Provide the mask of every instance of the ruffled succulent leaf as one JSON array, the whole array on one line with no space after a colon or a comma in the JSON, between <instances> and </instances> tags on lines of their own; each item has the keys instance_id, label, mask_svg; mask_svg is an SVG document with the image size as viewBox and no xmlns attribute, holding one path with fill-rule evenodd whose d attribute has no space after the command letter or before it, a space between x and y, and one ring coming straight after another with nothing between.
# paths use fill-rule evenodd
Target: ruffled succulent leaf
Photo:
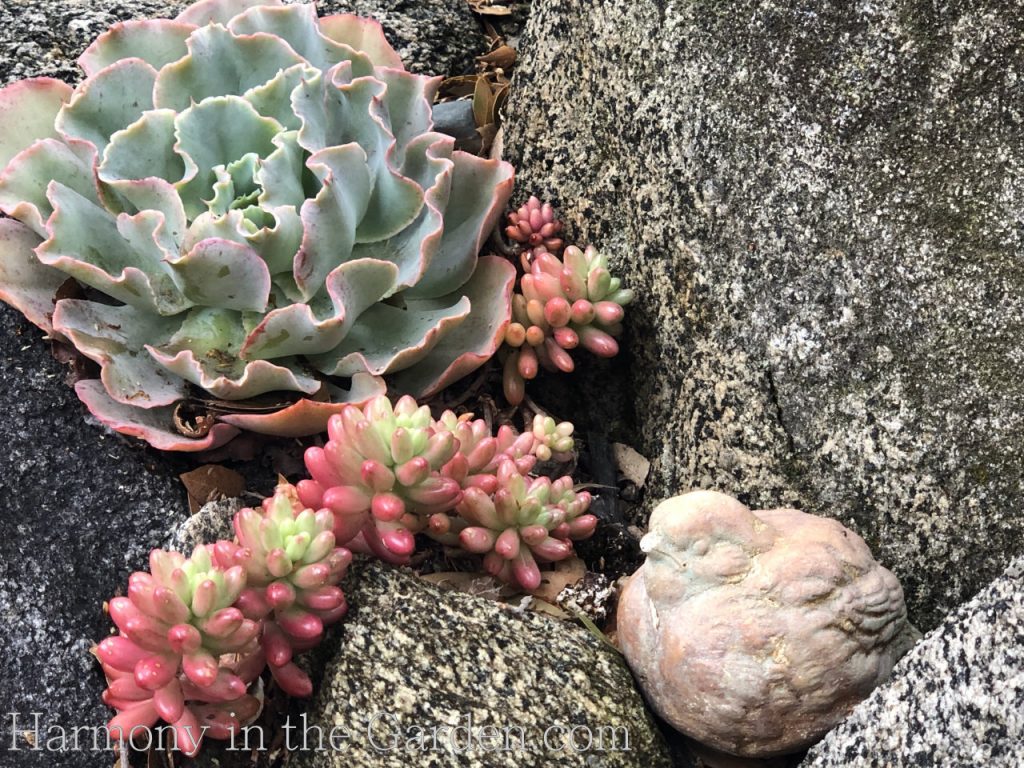
<instances>
[{"instance_id":1,"label":"ruffled succulent leaf","mask_svg":"<svg viewBox=\"0 0 1024 768\"><path fill-rule=\"evenodd\" d=\"M321 33L330 39L364 53L370 58L375 66L399 69L404 69L402 60L387 41L380 24L374 20L349 14L335 14L320 19L319 25Z\"/></svg>"},{"instance_id":2,"label":"ruffled succulent leaf","mask_svg":"<svg viewBox=\"0 0 1024 768\"><path fill-rule=\"evenodd\" d=\"M206 200L216 179L214 169L218 166L225 166L251 152L261 157L274 151L273 139L282 131L282 126L275 120L261 116L250 103L237 96L212 97L182 112L175 121L175 132L178 139L175 149L185 160L187 170L185 178L178 186L186 211L194 218L207 209ZM231 125L231 130L226 132L221 129L222 125Z\"/></svg>"},{"instance_id":3,"label":"ruffled succulent leaf","mask_svg":"<svg viewBox=\"0 0 1024 768\"><path fill-rule=\"evenodd\" d=\"M78 350L101 366L101 379L108 394L122 404L149 407L171 405L186 396L185 382L161 366L146 353L145 346L172 338L178 324L175 320L140 311L130 305L112 306L84 300L65 299L58 302L53 321L56 330L68 338Z\"/></svg>"},{"instance_id":4,"label":"ruffled succulent leaf","mask_svg":"<svg viewBox=\"0 0 1024 768\"><path fill-rule=\"evenodd\" d=\"M326 374L337 376L350 376L362 370L377 375L382 375L407 368L423 360L443 338L469 317L471 308L470 298L462 296L450 307L434 307L437 302L411 301L402 307L379 303L369 308L360 316L339 346L325 354L310 356L310 363Z\"/></svg>"},{"instance_id":5,"label":"ruffled succulent leaf","mask_svg":"<svg viewBox=\"0 0 1024 768\"><path fill-rule=\"evenodd\" d=\"M281 0L200 0L190 6L176 17L176 21L200 26L214 23L225 24L238 14L252 7L267 6L273 7L282 5Z\"/></svg>"},{"instance_id":6,"label":"ruffled succulent leaf","mask_svg":"<svg viewBox=\"0 0 1024 768\"><path fill-rule=\"evenodd\" d=\"M93 165L96 157L90 148L81 146L71 147L56 139L44 139L34 143L14 157L0 175L0 210L25 224L42 237L47 237L46 223L54 210L46 194L50 183L55 180L95 203L99 203L100 198Z\"/></svg>"},{"instance_id":7,"label":"ruffled succulent leaf","mask_svg":"<svg viewBox=\"0 0 1024 768\"><path fill-rule=\"evenodd\" d=\"M383 240L393 236L414 221L423 204L423 191L416 183L402 175L391 163L389 152L396 142L380 102L388 87L385 82L372 78L351 79L351 66L346 63L338 66L329 73L303 82L293 96L293 105L303 124L298 137L299 144L311 153L318 153L334 145L357 144L365 153L364 162L370 177L369 194L356 227L356 241L363 242ZM355 115L369 115L370 119L355 119Z\"/></svg>"},{"instance_id":8,"label":"ruffled succulent leaf","mask_svg":"<svg viewBox=\"0 0 1024 768\"><path fill-rule=\"evenodd\" d=\"M153 108L153 88L158 71L141 59L130 58L118 61L101 70L84 82L56 118L56 128L64 138L87 141L92 144L101 156L113 134L129 126L141 117L144 112Z\"/></svg>"},{"instance_id":9,"label":"ruffled succulent leaf","mask_svg":"<svg viewBox=\"0 0 1024 768\"><path fill-rule=\"evenodd\" d=\"M240 35L266 34L274 36L284 41L297 53L317 69L326 70L343 61L353 61L354 69L362 76L373 73L373 63L368 57L349 45L335 41L321 33L315 5L298 4L289 6L277 7L264 5L251 8L235 16L228 24L229 30Z\"/></svg>"},{"instance_id":10,"label":"ruffled succulent leaf","mask_svg":"<svg viewBox=\"0 0 1024 768\"><path fill-rule=\"evenodd\" d=\"M34 249L41 243L41 239L25 225L11 219L0 219L0 299L22 312L28 320L48 333L53 331L51 318L54 310L54 297L59 287L68 279L64 272L42 265L34 254Z\"/></svg>"},{"instance_id":11,"label":"ruffled succulent leaf","mask_svg":"<svg viewBox=\"0 0 1024 768\"><path fill-rule=\"evenodd\" d=\"M189 36L195 29L195 25L166 19L132 20L116 24L92 43L78 59L79 64L89 78L101 70L119 61L127 59L141 59L156 70L185 56L188 51L186 43Z\"/></svg>"},{"instance_id":12,"label":"ruffled succulent leaf","mask_svg":"<svg viewBox=\"0 0 1024 768\"><path fill-rule=\"evenodd\" d=\"M58 133L54 125L55 117L73 92L70 86L58 80L50 78L36 78L14 83L0 90L0 125L4 126L0 134L0 167L6 166L12 158L38 140L57 137Z\"/></svg>"},{"instance_id":13,"label":"ruffled succulent leaf","mask_svg":"<svg viewBox=\"0 0 1024 768\"><path fill-rule=\"evenodd\" d=\"M47 193L54 212L47 225L51 237L37 249L38 258L45 264L56 267L82 282L123 302L163 315L176 314L191 305L175 285L165 260L167 253L162 250L155 236L163 221L163 216L156 211L145 211L133 217L123 213L116 216L63 184L51 182Z\"/></svg>"},{"instance_id":14,"label":"ruffled succulent leaf","mask_svg":"<svg viewBox=\"0 0 1024 768\"><path fill-rule=\"evenodd\" d=\"M397 289L403 290L417 285L428 271L439 248L443 234L443 211L449 197L453 166L450 159L454 144L452 138L433 133L425 133L413 140L407 148L403 173L424 189L424 204L415 220L395 236L373 242L356 244L353 249L353 258L365 257L388 260L399 268Z\"/></svg>"},{"instance_id":15,"label":"ruffled succulent leaf","mask_svg":"<svg viewBox=\"0 0 1024 768\"><path fill-rule=\"evenodd\" d=\"M360 315L391 292L395 283L397 269L390 263L366 258L341 264L328 275L324 292L308 304L293 304L271 311L248 337L242 351L247 358L273 358L297 354L315 355L326 351L345 337Z\"/></svg>"},{"instance_id":16,"label":"ruffled succulent leaf","mask_svg":"<svg viewBox=\"0 0 1024 768\"><path fill-rule=\"evenodd\" d=\"M428 397L473 371L492 356L503 340L510 311L510 297L516 274L513 266L507 260L494 256L479 258L474 275L459 289L459 294L469 299L471 308L470 315L434 346L430 355L416 366L400 371L390 380L397 391L414 393L418 397Z\"/></svg>"},{"instance_id":17,"label":"ruffled succulent leaf","mask_svg":"<svg viewBox=\"0 0 1024 768\"><path fill-rule=\"evenodd\" d=\"M98 170L99 179L107 182L118 180L138 180L155 177L176 184L185 178L187 168L185 159L175 150L177 113L167 109L147 111L139 120L113 135Z\"/></svg>"},{"instance_id":18,"label":"ruffled succulent leaf","mask_svg":"<svg viewBox=\"0 0 1024 768\"><path fill-rule=\"evenodd\" d=\"M189 52L187 56L161 69L154 90L154 99L156 107L185 111L194 103L198 104L210 97L240 96L250 89L268 83L282 70L305 62L283 40L267 34L237 35L218 23L197 28L187 41Z\"/></svg>"},{"instance_id":19,"label":"ruffled succulent leaf","mask_svg":"<svg viewBox=\"0 0 1024 768\"><path fill-rule=\"evenodd\" d=\"M364 373L359 373L352 376L351 385L347 390L329 383L324 385L324 401L304 398L291 405L271 413L231 413L221 416L220 420L237 428L259 433L290 437L301 437L324 431L330 417L350 405L361 405L385 393L386 386L381 378Z\"/></svg>"}]
</instances>

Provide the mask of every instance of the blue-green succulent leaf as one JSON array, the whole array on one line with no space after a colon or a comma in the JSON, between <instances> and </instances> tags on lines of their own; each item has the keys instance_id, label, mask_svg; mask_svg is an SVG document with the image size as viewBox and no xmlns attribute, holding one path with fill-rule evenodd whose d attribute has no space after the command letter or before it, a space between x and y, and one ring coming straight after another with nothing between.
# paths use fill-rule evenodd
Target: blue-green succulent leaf
<instances>
[{"instance_id":1,"label":"blue-green succulent leaf","mask_svg":"<svg viewBox=\"0 0 1024 768\"><path fill-rule=\"evenodd\" d=\"M231 163L251 152L262 158L274 151L273 139L283 129L275 120L261 116L248 102L237 96L208 98L181 113L176 120L177 150L185 159L186 165L191 171L178 186L187 213L194 218L207 209L206 201L212 197L211 191L216 178L213 168ZM231 131L223 131L223 125L231 125Z\"/></svg>"},{"instance_id":2,"label":"blue-green succulent leaf","mask_svg":"<svg viewBox=\"0 0 1024 768\"><path fill-rule=\"evenodd\" d=\"M48 332L53 332L51 317L54 310L54 298L58 289L67 279L67 275L60 271L44 265L36 257L34 250L42 241L38 235L26 226L12 219L0 219L0 299L22 312L29 321Z\"/></svg>"},{"instance_id":3,"label":"blue-green succulent leaf","mask_svg":"<svg viewBox=\"0 0 1024 768\"><path fill-rule=\"evenodd\" d=\"M175 315L192 304L178 290L165 260L168 255L158 244L157 233L165 223L163 215L155 211L146 211L133 216L121 214L116 217L90 200L58 182L50 182L48 197L54 210L48 225L51 237L36 250L42 263L58 268L82 282L132 306L163 315Z\"/></svg>"},{"instance_id":4,"label":"blue-green succulent leaf","mask_svg":"<svg viewBox=\"0 0 1024 768\"><path fill-rule=\"evenodd\" d=\"M248 338L242 351L243 356L250 359L266 359L299 354L310 355L326 352L338 345L361 314L393 290L398 269L391 263L366 259L344 263L331 272L326 281L325 292L308 304L297 303L271 311Z\"/></svg>"},{"instance_id":5,"label":"blue-green succulent leaf","mask_svg":"<svg viewBox=\"0 0 1024 768\"><path fill-rule=\"evenodd\" d=\"M74 190L94 203L100 204L93 162L95 156L89 148L82 146L70 147L57 139L46 139L37 142L16 156L0 174L0 209L8 215L21 221L42 237L47 237L46 222L53 210L46 194L50 181L57 181Z\"/></svg>"},{"instance_id":6,"label":"blue-green succulent leaf","mask_svg":"<svg viewBox=\"0 0 1024 768\"><path fill-rule=\"evenodd\" d=\"M372 306L361 315L339 346L327 354L311 357L309 361L326 375L349 376L361 371L382 375L410 367L424 359L444 337L470 314L470 300L463 296L447 307L436 307L435 302L412 301L402 307L379 303Z\"/></svg>"},{"instance_id":7,"label":"blue-green succulent leaf","mask_svg":"<svg viewBox=\"0 0 1024 768\"><path fill-rule=\"evenodd\" d=\"M152 66L140 59L126 59L112 64L84 82L56 117L56 127L65 138L89 141L102 154L114 133L128 127L154 106L152 94L157 72Z\"/></svg>"},{"instance_id":8,"label":"blue-green succulent leaf","mask_svg":"<svg viewBox=\"0 0 1024 768\"><path fill-rule=\"evenodd\" d=\"M107 392L118 402L143 407L170 405L186 395L185 382L156 363L145 350L146 344L160 344L171 338L180 324L180 318L163 317L139 310L129 305L113 306L83 300L65 299L58 302L54 318L55 328L72 342L77 349L102 367L101 379Z\"/></svg>"},{"instance_id":9,"label":"blue-green succulent leaf","mask_svg":"<svg viewBox=\"0 0 1024 768\"><path fill-rule=\"evenodd\" d=\"M132 20L116 24L93 42L77 61L89 78L116 61L132 58L142 59L156 70L187 55L186 39L195 29L194 25L166 19L149 19L145 20Z\"/></svg>"},{"instance_id":10,"label":"blue-green succulent leaf","mask_svg":"<svg viewBox=\"0 0 1024 768\"><path fill-rule=\"evenodd\" d=\"M72 95L72 88L64 82L50 78L36 78L13 83L0 90L0 125L4 126L0 134L0 168L6 166L15 156L38 140L59 137L53 121L64 104Z\"/></svg>"},{"instance_id":11,"label":"blue-green succulent leaf","mask_svg":"<svg viewBox=\"0 0 1024 768\"><path fill-rule=\"evenodd\" d=\"M193 103L199 103L208 98L220 96L240 96L251 89L269 82L282 70L304 62L284 41L265 34L237 36L218 23L197 29L188 40L189 55L160 69L154 91L154 100L157 107L184 111Z\"/></svg>"}]
</instances>

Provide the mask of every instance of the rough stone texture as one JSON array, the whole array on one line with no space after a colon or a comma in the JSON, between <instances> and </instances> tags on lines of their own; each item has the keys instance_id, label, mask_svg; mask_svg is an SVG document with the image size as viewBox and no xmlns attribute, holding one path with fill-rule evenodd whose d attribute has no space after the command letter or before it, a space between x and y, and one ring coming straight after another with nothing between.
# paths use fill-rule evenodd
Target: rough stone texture
<instances>
[{"instance_id":1,"label":"rough stone texture","mask_svg":"<svg viewBox=\"0 0 1024 768\"><path fill-rule=\"evenodd\" d=\"M87 419L73 391L65 383L67 368L53 359L36 329L7 307L0 305L0 369L4 374L0 393L0 507L0 644L5 658L0 667L0 699L4 716L0 726L0 763L4 768L43 767L91 768L114 760L88 752L11 752L11 712L22 713L19 731L31 729L31 713L39 711L41 728L104 724L112 713L99 702L104 679L89 650L112 626L102 609L103 602L125 586L129 572L144 566L149 549L162 544L172 526L187 515L184 492L174 463L109 432ZM29 747L19 739L20 750Z\"/></svg>"},{"instance_id":2,"label":"rough stone texture","mask_svg":"<svg viewBox=\"0 0 1024 768\"><path fill-rule=\"evenodd\" d=\"M328 665L319 692L308 714L308 724L348 734L339 749L299 754L299 768L405 768L409 766L464 768L574 766L645 766L651 768L670 765L664 745L620 656L584 629L531 613L519 613L480 598L442 590L406 573L377 563L352 569L343 586L352 607L340 630L337 649ZM586 734L593 736L593 748L577 752L544 748L543 734L551 726L577 727L577 745L586 747ZM440 731L435 748L431 731L438 728L470 725L474 736L469 750L463 732L456 733L453 751L451 737ZM487 742L486 725L512 729L508 741ZM409 742L414 725L424 728L427 752ZM549 743L556 748L560 736L550 731ZM389 748L393 737L400 738L396 749ZM623 751L627 732L630 752Z\"/></svg>"},{"instance_id":3,"label":"rough stone texture","mask_svg":"<svg viewBox=\"0 0 1024 768\"><path fill-rule=\"evenodd\" d=\"M1015 768L1024 764L1024 558L1017 558L1000 578L949 616L896 666L891 680L860 705L851 716L812 749L803 765L809 768L848 768L924 766Z\"/></svg>"},{"instance_id":4,"label":"rough stone texture","mask_svg":"<svg viewBox=\"0 0 1024 768\"><path fill-rule=\"evenodd\" d=\"M926 628L1000 572L1024 540L1022 462L1024 426L1024 270L1021 265L1024 202L1023 83L1018 55L1024 43L1024 11L1017 2L894 0L867 3L752 0L724 4L707 0L537 0L524 39L504 137L505 155L519 167L519 195L545 194L562 205L572 232L605 248L640 299L627 312L626 360L634 433L623 436L653 460L649 502L699 486L727 491L756 507L792 506L839 519L858 532L905 586L912 620ZM613 423L624 417L592 397L579 421Z\"/></svg>"},{"instance_id":5,"label":"rough stone texture","mask_svg":"<svg viewBox=\"0 0 1024 768\"><path fill-rule=\"evenodd\" d=\"M79 54L101 33L118 21L147 17L172 17L192 3L175 0L5 0L0 5L0 83L36 76L52 76L74 83L82 76L75 62ZM459 74L472 68L474 57L486 51L487 43L465 0L353 0L349 2L327 1L318 3L322 15L345 12L371 17L381 22L387 36L411 71L424 74Z\"/></svg>"},{"instance_id":6,"label":"rough stone texture","mask_svg":"<svg viewBox=\"0 0 1024 768\"><path fill-rule=\"evenodd\" d=\"M623 589L618 606L618 637L624 654L654 709L675 728L712 748L743 757L768 757L795 752L819 740L889 675L895 662L919 636L908 624L902 591L894 575L876 562L863 541L836 521L791 509L751 510L730 496L700 490L664 501L651 514L650 531L640 543L649 558Z\"/></svg>"}]
</instances>

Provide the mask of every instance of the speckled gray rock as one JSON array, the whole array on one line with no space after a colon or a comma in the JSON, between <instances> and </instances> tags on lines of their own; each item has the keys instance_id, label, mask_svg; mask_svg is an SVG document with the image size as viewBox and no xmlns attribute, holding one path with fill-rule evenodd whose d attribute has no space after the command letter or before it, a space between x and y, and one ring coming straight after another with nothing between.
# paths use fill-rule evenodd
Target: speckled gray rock
<instances>
[{"instance_id":1,"label":"speckled gray rock","mask_svg":"<svg viewBox=\"0 0 1024 768\"><path fill-rule=\"evenodd\" d=\"M101 605L125 585L129 572L144 566L150 548L162 545L170 529L187 515L184 490L176 476L180 468L149 450L112 434L89 419L65 379L67 369L53 358L37 331L12 310L0 304L0 414L0 504L0 646L5 656L0 668L0 698L4 718L0 723L0 764L7 768L39 767L90 768L114 761L90 752L7 752L11 745L11 713L19 713L18 731L32 730L32 713L39 713L43 737L48 727L94 726L106 722L111 712L99 702L104 679L88 649L112 627ZM19 738L19 750L29 746Z\"/></svg>"},{"instance_id":2,"label":"speckled gray rock","mask_svg":"<svg viewBox=\"0 0 1024 768\"><path fill-rule=\"evenodd\" d=\"M894 575L876 562L863 541L836 521L791 509L751 510L730 496L703 490L665 500L651 514L650 529L640 544L649 557L623 588L618 607L619 643L649 702L664 719L685 734L717 750L742 757L768 757L800 751L818 740L889 676L894 664L920 635L908 624L902 591Z\"/></svg>"},{"instance_id":3,"label":"speckled gray rock","mask_svg":"<svg viewBox=\"0 0 1024 768\"><path fill-rule=\"evenodd\" d=\"M802 765L809 768L899 768L917 766L1016 768L1024 764L1024 558L1018 559L987 588L948 617L942 625L923 640L896 666L891 680L860 705L850 717L813 748Z\"/></svg>"},{"instance_id":4,"label":"speckled gray rock","mask_svg":"<svg viewBox=\"0 0 1024 768\"><path fill-rule=\"evenodd\" d=\"M1024 376L1020 375L1024 351L1024 84L1018 54L1024 44L1024 7L1008 0L933 3L910 0L791 2L778 1L537 0L524 38L504 136L505 155L519 167L518 194L544 194L561 204L571 232L604 248L638 298L627 313L626 370L624 414L600 408L607 399L588 397L577 424L632 424L622 436L654 461L647 496L651 502L694 488L718 488L758 508L786 505L837 518L864 536L877 558L900 576L914 622L927 629L1001 571L1024 542Z\"/></svg>"},{"instance_id":5,"label":"speckled gray rock","mask_svg":"<svg viewBox=\"0 0 1024 768\"><path fill-rule=\"evenodd\" d=\"M412 575L377 563L353 567L344 585L352 608L336 636L337 647L308 715L308 725L337 731L339 749L296 754L300 768L432 768L463 768L577 766L658 768L670 765L666 749L620 656L584 629L529 613L520 613L479 598L439 589ZM574 726L578 751L559 748Z\"/></svg>"},{"instance_id":6,"label":"speckled gray rock","mask_svg":"<svg viewBox=\"0 0 1024 768\"><path fill-rule=\"evenodd\" d=\"M192 3L183 0L4 0L0 5L0 83L36 76L51 76L75 83L82 76L74 61L89 43L117 21L148 17L172 17ZM486 39L464 0L326 0L318 3L321 14L345 12L368 16L380 21L389 40L412 71L424 74L459 74L473 67L474 57L486 51Z\"/></svg>"}]
</instances>

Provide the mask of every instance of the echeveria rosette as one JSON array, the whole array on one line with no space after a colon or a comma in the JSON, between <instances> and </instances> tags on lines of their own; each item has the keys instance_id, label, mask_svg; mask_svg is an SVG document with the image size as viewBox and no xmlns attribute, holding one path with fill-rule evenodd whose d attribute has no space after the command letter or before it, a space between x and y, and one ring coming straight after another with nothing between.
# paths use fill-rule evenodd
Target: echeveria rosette
<instances>
[{"instance_id":1,"label":"echeveria rosette","mask_svg":"<svg viewBox=\"0 0 1024 768\"><path fill-rule=\"evenodd\" d=\"M288 695L304 697L312 693L312 680L293 661L295 652L310 649L321 641L325 627L338 621L348 609L345 597L339 585L353 557L347 549L335 546L333 514L325 508L315 512L301 504L294 486L283 482L263 504L262 510L247 508L240 510L234 518L235 542L221 541L215 545L215 558L222 567L242 567L247 575L247 586L239 595L236 605L247 618L261 622L261 660L254 663L261 668L264 658L275 680Z\"/></svg>"},{"instance_id":2,"label":"echeveria rosette","mask_svg":"<svg viewBox=\"0 0 1024 768\"><path fill-rule=\"evenodd\" d=\"M568 558L574 553L572 541L589 537L596 528L597 518L585 513L592 500L587 491L575 492L571 478L567 476L553 481L548 477L533 478L522 475L512 461L505 460L497 472L498 488L492 495L478 487L467 488L456 512L460 518L458 538L460 546L471 552L484 555L484 568L493 575L528 591L539 588L542 576L538 563L554 562Z\"/></svg>"},{"instance_id":3,"label":"echeveria rosette","mask_svg":"<svg viewBox=\"0 0 1024 768\"><path fill-rule=\"evenodd\" d=\"M462 491L459 482L439 472L458 452L459 443L451 432L434 430L429 407L418 405L411 396L403 396L393 405L385 395L371 400L365 407L347 406L328 421L328 442L322 447L309 447L304 454L305 462L312 479L301 481L297 487L301 503L315 509L327 508L335 514L334 533L337 541L359 551L368 551L389 562L406 563L415 548L415 534L424 528L427 517L453 508L461 498Z\"/></svg>"},{"instance_id":4,"label":"echeveria rosette","mask_svg":"<svg viewBox=\"0 0 1024 768\"><path fill-rule=\"evenodd\" d=\"M246 690L259 672L236 674L236 666L251 668L250 660L259 654L258 644L259 624L246 618L234 604L247 583L242 567L220 569L213 561L213 547L199 545L188 559L179 553L155 550L150 555L150 572L136 572L130 577L127 596L110 600L109 613L121 634L104 639L95 650L109 682L102 699L119 712L107 725L114 739L128 740L133 728L149 728L161 719L175 727L179 748L191 755L199 751L203 725L211 737L225 739L258 712L259 704Z\"/></svg>"},{"instance_id":5,"label":"echeveria rosette","mask_svg":"<svg viewBox=\"0 0 1024 768\"><path fill-rule=\"evenodd\" d=\"M278 0L202 0L175 19L119 23L90 46L79 61L87 77L76 89L44 77L0 89L0 210L12 218L0 221L0 296L47 332L63 336L102 367L101 379L78 382L77 393L101 422L170 450L201 450L224 443L240 429L291 436L315 433L348 402L363 403L384 391L383 375L399 390L427 396L482 364L500 344L509 317L514 268L502 258L477 256L511 193L511 166L454 151L454 139L432 131L431 103L440 81L407 73L376 23L345 14L318 19L313 4L284 5ZM175 407L185 402L216 418L202 419L198 428L175 428ZM87 298L54 300L57 289L70 277L92 289Z\"/></svg>"},{"instance_id":6,"label":"echeveria rosette","mask_svg":"<svg viewBox=\"0 0 1024 768\"><path fill-rule=\"evenodd\" d=\"M529 269L521 278L521 293L514 293L512 300L512 321L506 329L505 343L509 349L505 359L503 375L504 393L511 404L519 404L525 397L525 382L536 377L540 366L553 371L572 372L576 366L569 351L581 346L600 357L613 357L620 351L616 339L622 332L623 308L633 300L633 291L621 287L621 280L610 274L607 257L590 245L584 250L569 245L560 258L543 250L531 253L525 262Z\"/></svg>"}]
</instances>

